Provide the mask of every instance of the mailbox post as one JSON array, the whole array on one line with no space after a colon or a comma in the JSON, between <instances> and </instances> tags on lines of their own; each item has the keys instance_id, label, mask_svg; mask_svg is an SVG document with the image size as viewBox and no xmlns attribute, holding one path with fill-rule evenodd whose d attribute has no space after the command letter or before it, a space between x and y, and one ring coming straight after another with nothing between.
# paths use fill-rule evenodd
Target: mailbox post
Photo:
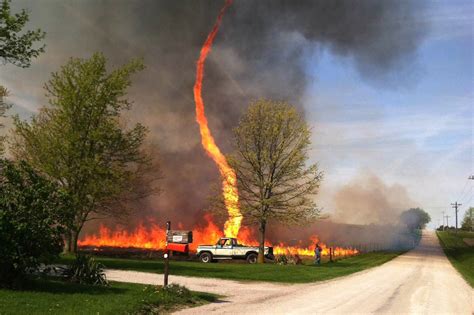
<instances>
[{"instance_id":1,"label":"mailbox post","mask_svg":"<svg viewBox=\"0 0 474 315\"><path fill-rule=\"evenodd\" d=\"M170 232L171 227L171 223L172 222L168 221L166 223L166 232L167 238L165 250L164 255L164 286L166 286L168 285L169 265L169 259L168 240L168 235Z\"/></svg>"},{"instance_id":2,"label":"mailbox post","mask_svg":"<svg viewBox=\"0 0 474 315\"><path fill-rule=\"evenodd\" d=\"M192 231L178 230L171 230L171 222L167 220L166 227L166 244L164 252L164 286L168 285L169 267L170 253L182 253L189 254L189 244L193 242L193 235Z\"/></svg>"}]
</instances>

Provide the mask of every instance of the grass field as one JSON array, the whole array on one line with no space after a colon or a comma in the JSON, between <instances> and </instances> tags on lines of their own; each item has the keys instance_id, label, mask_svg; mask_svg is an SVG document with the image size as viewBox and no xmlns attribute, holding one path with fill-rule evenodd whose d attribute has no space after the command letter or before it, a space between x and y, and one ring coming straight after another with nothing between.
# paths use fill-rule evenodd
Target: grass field
<instances>
[{"instance_id":1,"label":"grass field","mask_svg":"<svg viewBox=\"0 0 474 315\"><path fill-rule=\"evenodd\" d=\"M55 280L33 280L25 290L20 291L0 289L0 314L102 314L151 314L185 306L195 306L216 300L215 296L205 293L192 293L191 297L181 297L169 294L154 293L155 287L135 284L129 284L112 282L109 287L98 287L74 284Z\"/></svg>"},{"instance_id":2,"label":"grass field","mask_svg":"<svg viewBox=\"0 0 474 315\"><path fill-rule=\"evenodd\" d=\"M331 263L324 263L319 266L312 265L308 263L304 265L280 265L272 264L254 265L235 263L217 263L207 264L196 262L170 261L170 273L174 275L178 275L198 277L206 277L237 280L262 281L280 282L287 283L305 283L326 280L346 275L380 265L398 256L402 252L375 252L358 255ZM97 257L96 260L104 264L106 268L161 273L163 272L163 260L139 260ZM60 262L63 263L69 263L73 257L63 257Z\"/></svg>"},{"instance_id":3,"label":"grass field","mask_svg":"<svg viewBox=\"0 0 474 315\"><path fill-rule=\"evenodd\" d=\"M438 231L437 234L444 251L454 267L458 270L471 286L474 287L474 247L467 245L462 239L470 239L474 238L474 232L461 232L456 233L453 231Z\"/></svg>"}]
</instances>

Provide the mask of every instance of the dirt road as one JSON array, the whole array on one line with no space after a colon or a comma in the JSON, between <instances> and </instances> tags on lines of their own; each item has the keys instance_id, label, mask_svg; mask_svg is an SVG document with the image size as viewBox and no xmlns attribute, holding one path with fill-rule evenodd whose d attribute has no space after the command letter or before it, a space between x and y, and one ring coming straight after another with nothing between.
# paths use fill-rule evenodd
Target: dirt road
<instances>
[{"instance_id":1,"label":"dirt road","mask_svg":"<svg viewBox=\"0 0 474 315\"><path fill-rule=\"evenodd\" d=\"M370 313L391 314L473 314L473 291L450 264L443 252L434 232L424 232L420 245L415 249L381 266L345 277L320 283L294 285L258 283L244 283L232 281L174 276L170 276L170 282L182 284L193 290L215 293L226 296L219 302L206 305L201 307L182 310L179 314L319 314L366 314ZM137 272L119 271L109 270L107 274L110 280L155 284L162 284L162 275Z\"/></svg>"}]
</instances>

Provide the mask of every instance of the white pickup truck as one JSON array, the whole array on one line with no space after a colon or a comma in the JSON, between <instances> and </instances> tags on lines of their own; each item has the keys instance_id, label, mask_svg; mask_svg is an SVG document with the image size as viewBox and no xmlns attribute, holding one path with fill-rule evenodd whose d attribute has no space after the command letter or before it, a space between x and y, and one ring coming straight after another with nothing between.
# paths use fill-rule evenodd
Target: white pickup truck
<instances>
[{"instance_id":1,"label":"white pickup truck","mask_svg":"<svg viewBox=\"0 0 474 315\"><path fill-rule=\"evenodd\" d=\"M257 262L258 252L258 246L247 246L239 244L238 243L236 238L220 238L216 244L217 245L199 245L197 249L197 254L202 263L206 263L213 262L218 260L241 259L245 259L247 262L252 264ZM265 257L269 259L274 259L273 252L273 248L265 246L264 251Z\"/></svg>"}]
</instances>

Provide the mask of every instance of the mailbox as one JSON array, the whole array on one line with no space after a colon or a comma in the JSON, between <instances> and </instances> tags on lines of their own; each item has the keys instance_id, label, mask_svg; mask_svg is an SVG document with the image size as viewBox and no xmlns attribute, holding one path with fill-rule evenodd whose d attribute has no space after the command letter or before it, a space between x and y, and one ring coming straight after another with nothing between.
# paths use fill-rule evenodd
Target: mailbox
<instances>
[{"instance_id":1,"label":"mailbox","mask_svg":"<svg viewBox=\"0 0 474 315\"><path fill-rule=\"evenodd\" d=\"M192 231L178 230L167 230L167 244L166 248L168 251L184 253L189 253L189 244L193 242L193 235Z\"/></svg>"},{"instance_id":2,"label":"mailbox","mask_svg":"<svg viewBox=\"0 0 474 315\"><path fill-rule=\"evenodd\" d=\"M169 230L167 233L167 242L169 243L182 244L188 244L193 242L193 235L192 231L176 230Z\"/></svg>"}]
</instances>

